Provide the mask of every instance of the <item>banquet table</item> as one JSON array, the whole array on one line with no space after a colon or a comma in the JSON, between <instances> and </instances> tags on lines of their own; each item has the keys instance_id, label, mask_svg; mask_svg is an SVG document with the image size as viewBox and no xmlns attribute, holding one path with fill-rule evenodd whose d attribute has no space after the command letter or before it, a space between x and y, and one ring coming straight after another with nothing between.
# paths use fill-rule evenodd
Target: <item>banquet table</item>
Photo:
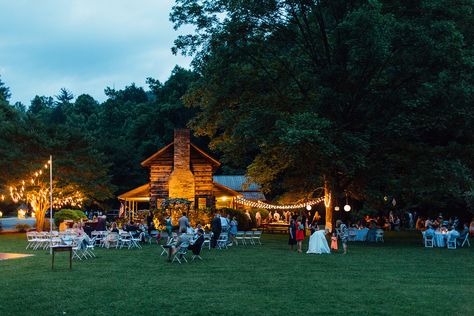
<instances>
[{"instance_id":1,"label":"banquet table","mask_svg":"<svg viewBox=\"0 0 474 316\"><path fill-rule=\"evenodd\" d=\"M446 247L446 243L447 235L448 234L436 231L433 239L434 241L434 246L437 247Z\"/></svg>"},{"instance_id":2,"label":"banquet table","mask_svg":"<svg viewBox=\"0 0 474 316\"><path fill-rule=\"evenodd\" d=\"M354 228L350 228L349 231L349 240L352 241L366 241L368 232L369 230L368 228L358 229Z\"/></svg>"}]
</instances>

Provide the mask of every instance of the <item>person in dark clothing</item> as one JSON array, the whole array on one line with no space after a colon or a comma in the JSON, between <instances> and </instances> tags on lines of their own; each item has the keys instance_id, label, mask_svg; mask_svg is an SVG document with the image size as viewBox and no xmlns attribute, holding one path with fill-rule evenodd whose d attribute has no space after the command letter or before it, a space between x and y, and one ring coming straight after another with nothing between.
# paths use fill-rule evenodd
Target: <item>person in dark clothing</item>
<instances>
[{"instance_id":1,"label":"person in dark clothing","mask_svg":"<svg viewBox=\"0 0 474 316\"><path fill-rule=\"evenodd\" d=\"M194 255L199 255L201 248L204 242L204 238L203 233L204 233L202 229L199 229L197 235L198 233L198 236L196 240L190 245L189 245L188 249L192 251Z\"/></svg>"},{"instance_id":2,"label":"person in dark clothing","mask_svg":"<svg viewBox=\"0 0 474 316\"><path fill-rule=\"evenodd\" d=\"M219 238L221 231L222 227L221 224L220 215L218 214L217 213L211 222L211 227L213 234L211 241L211 247L214 248L216 247L218 238Z\"/></svg>"},{"instance_id":3,"label":"person in dark clothing","mask_svg":"<svg viewBox=\"0 0 474 316\"><path fill-rule=\"evenodd\" d=\"M96 229L96 231L105 231L106 229L106 219L105 215L103 216L99 216L98 219Z\"/></svg>"},{"instance_id":4,"label":"person in dark clothing","mask_svg":"<svg viewBox=\"0 0 474 316\"><path fill-rule=\"evenodd\" d=\"M290 250L293 251L294 249L294 245L296 245L296 226L295 222L293 218L290 219L289 232L289 241L288 243L290 247Z\"/></svg>"},{"instance_id":5,"label":"person in dark clothing","mask_svg":"<svg viewBox=\"0 0 474 316\"><path fill-rule=\"evenodd\" d=\"M149 211L146 219L147 221L147 225L148 233L149 237L151 235L153 220L153 216L154 218L152 211Z\"/></svg>"}]
</instances>

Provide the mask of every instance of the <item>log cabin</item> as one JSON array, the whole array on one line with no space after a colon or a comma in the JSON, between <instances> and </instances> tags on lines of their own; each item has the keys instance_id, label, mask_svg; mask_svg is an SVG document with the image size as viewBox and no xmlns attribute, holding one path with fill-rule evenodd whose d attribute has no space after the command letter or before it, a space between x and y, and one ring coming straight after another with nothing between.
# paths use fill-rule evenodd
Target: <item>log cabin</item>
<instances>
[{"instance_id":1,"label":"log cabin","mask_svg":"<svg viewBox=\"0 0 474 316\"><path fill-rule=\"evenodd\" d=\"M258 185L248 182L246 177L242 175L222 175L214 176L215 171L221 166L220 162L195 145L190 142L190 129L175 129L173 142L162 148L140 164L149 170L149 182L137 188L131 190L118 196L128 213L134 214L138 209L138 203L149 203L149 209L158 209L163 200L169 198L181 198L189 200L192 208L198 209L205 208L218 208L227 207L238 208L233 199L243 197L250 200L266 200Z\"/></svg>"}]
</instances>

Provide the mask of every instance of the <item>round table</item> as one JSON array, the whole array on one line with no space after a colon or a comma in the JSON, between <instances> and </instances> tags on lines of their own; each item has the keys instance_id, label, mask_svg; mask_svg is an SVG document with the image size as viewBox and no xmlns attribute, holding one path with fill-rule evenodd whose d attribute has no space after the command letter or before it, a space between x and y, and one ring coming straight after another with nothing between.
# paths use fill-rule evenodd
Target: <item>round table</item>
<instances>
[{"instance_id":1,"label":"round table","mask_svg":"<svg viewBox=\"0 0 474 316\"><path fill-rule=\"evenodd\" d=\"M436 231L433 239L434 241L434 246L437 247L446 247L446 242L447 234L445 233L440 232Z\"/></svg>"}]
</instances>

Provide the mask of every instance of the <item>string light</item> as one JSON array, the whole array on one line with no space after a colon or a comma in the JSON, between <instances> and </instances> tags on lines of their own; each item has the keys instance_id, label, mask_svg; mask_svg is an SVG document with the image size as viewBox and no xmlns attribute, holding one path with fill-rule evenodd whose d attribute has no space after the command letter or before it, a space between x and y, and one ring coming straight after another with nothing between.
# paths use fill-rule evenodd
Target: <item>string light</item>
<instances>
[{"instance_id":1,"label":"string light","mask_svg":"<svg viewBox=\"0 0 474 316\"><path fill-rule=\"evenodd\" d=\"M33 209L39 209L44 207L44 205L49 205L49 186L42 188L43 183L40 179L43 174L47 174L41 169L31 173L30 181L21 180L18 185L11 186L9 187L11 200L15 203L25 200L30 203ZM76 191L66 196L65 197L61 191L53 200L53 208L60 208L68 205L81 207L85 197L78 191ZM50 159L44 165L44 169L48 169L51 164ZM3 201L5 197L3 195L1 197Z\"/></svg>"},{"instance_id":2,"label":"string light","mask_svg":"<svg viewBox=\"0 0 474 316\"><path fill-rule=\"evenodd\" d=\"M325 199L324 197L320 197L320 198L302 203L293 204L285 205L277 205L266 203L259 201L253 201L238 197L235 200L236 203L239 204L252 207L254 208L275 209L294 209L305 208L308 206L312 206L320 203L324 201Z\"/></svg>"},{"instance_id":3,"label":"string light","mask_svg":"<svg viewBox=\"0 0 474 316\"><path fill-rule=\"evenodd\" d=\"M329 192L326 196L325 194L324 201L325 207L328 208L330 206L331 202L331 195Z\"/></svg>"}]
</instances>

